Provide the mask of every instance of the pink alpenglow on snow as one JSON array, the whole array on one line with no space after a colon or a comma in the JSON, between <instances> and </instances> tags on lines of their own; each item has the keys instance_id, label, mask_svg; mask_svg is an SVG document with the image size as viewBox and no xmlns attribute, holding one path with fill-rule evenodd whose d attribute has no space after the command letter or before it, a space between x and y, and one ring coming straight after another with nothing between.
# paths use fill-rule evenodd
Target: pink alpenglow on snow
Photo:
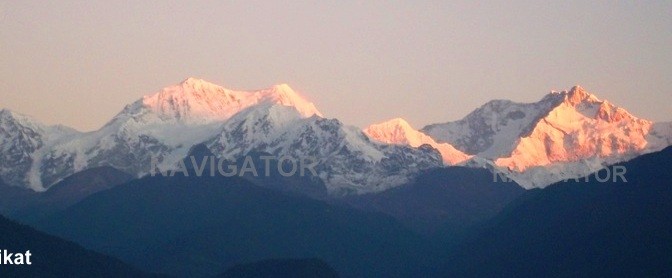
<instances>
[{"instance_id":1,"label":"pink alpenglow on snow","mask_svg":"<svg viewBox=\"0 0 672 278\"><path fill-rule=\"evenodd\" d=\"M167 87L152 95L146 96L142 99L142 105L157 114L162 118L173 118L186 123L201 123L220 122L228 119L239 112L249 107L266 102L294 107L302 116L309 117L314 115L322 117L322 115L311 102L307 101L286 84L276 85L270 88L256 91L237 91L228 89L197 78L188 78L179 84Z\"/></svg>"},{"instance_id":2,"label":"pink alpenglow on snow","mask_svg":"<svg viewBox=\"0 0 672 278\"><path fill-rule=\"evenodd\" d=\"M447 143L438 143L424 133L414 129L404 119L396 118L385 122L371 125L364 130L364 133L370 138L377 141L388 144L397 144L408 145L412 147L418 147L424 144L427 144L438 150L442 157L444 164L449 165L456 165L464 162L472 157L456 149L451 145Z\"/></svg>"}]
</instances>

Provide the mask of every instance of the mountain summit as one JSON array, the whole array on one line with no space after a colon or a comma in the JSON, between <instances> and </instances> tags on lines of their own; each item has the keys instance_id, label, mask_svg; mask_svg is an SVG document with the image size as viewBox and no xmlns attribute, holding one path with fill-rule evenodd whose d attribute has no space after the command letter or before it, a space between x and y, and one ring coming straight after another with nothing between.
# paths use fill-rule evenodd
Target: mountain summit
<instances>
[{"instance_id":1,"label":"mountain summit","mask_svg":"<svg viewBox=\"0 0 672 278\"><path fill-rule=\"evenodd\" d=\"M577 105L581 103L588 102L595 103L600 101L596 96L588 92L579 85L576 85L568 91L561 92L560 95L566 95L565 99L569 104L573 105Z\"/></svg>"},{"instance_id":2,"label":"mountain summit","mask_svg":"<svg viewBox=\"0 0 672 278\"><path fill-rule=\"evenodd\" d=\"M322 117L322 115L311 102L307 101L286 84L276 85L270 88L256 91L240 91L230 90L198 78L189 78L178 84L167 87L154 94L143 97L135 106L144 108L159 116L159 118L167 120L175 120L180 122L202 124L226 120L237 113L248 107L262 103L273 103L292 107L305 117L316 115Z\"/></svg>"},{"instance_id":3,"label":"mountain summit","mask_svg":"<svg viewBox=\"0 0 672 278\"><path fill-rule=\"evenodd\" d=\"M81 135L78 131L60 125L50 126L44 125L29 117L3 108L0 112L0 176L4 182L13 185L26 185L37 191L45 190L40 185L41 176L38 169L33 166L40 164L43 151L60 142Z\"/></svg>"},{"instance_id":4,"label":"mountain summit","mask_svg":"<svg viewBox=\"0 0 672 278\"><path fill-rule=\"evenodd\" d=\"M175 163L185 157L192 146L217 136L224 122L242 111L255 106L279 105L297 111L297 117L323 116L313 104L303 98L286 84L278 85L266 89L254 91L240 91L230 90L198 78L188 78L180 83L166 87L155 93L145 96L126 107L102 128L94 132L82 133L60 126L45 126L25 116L6 110L0 112L0 143L3 147L3 160L5 165L0 164L0 174L7 183L17 186L26 186L38 191L42 191L67 176L92 167L109 166L138 175L147 173L151 156L162 157L165 163Z\"/></svg>"},{"instance_id":5,"label":"mountain summit","mask_svg":"<svg viewBox=\"0 0 672 278\"><path fill-rule=\"evenodd\" d=\"M593 172L604 166L633 158L642 154L661 150L672 143L671 124L655 124L650 121L637 118L622 108L600 99L577 85L568 91L552 92L536 103L519 103L503 100L490 101L459 121L427 126L421 130L438 142L451 144L465 153L492 161L496 165L512 172L518 182L527 187L541 187L566 178L572 178Z\"/></svg>"},{"instance_id":6,"label":"mountain summit","mask_svg":"<svg viewBox=\"0 0 672 278\"><path fill-rule=\"evenodd\" d=\"M370 138L379 142L390 144L394 144L409 145L413 147L419 147L426 144L438 150L441 155L445 165L454 165L462 163L472 157L456 149L451 145L447 143L438 143L430 137L423 133L412 128L408 122L401 118L396 118L385 122L371 125L364 129L364 133Z\"/></svg>"}]
</instances>

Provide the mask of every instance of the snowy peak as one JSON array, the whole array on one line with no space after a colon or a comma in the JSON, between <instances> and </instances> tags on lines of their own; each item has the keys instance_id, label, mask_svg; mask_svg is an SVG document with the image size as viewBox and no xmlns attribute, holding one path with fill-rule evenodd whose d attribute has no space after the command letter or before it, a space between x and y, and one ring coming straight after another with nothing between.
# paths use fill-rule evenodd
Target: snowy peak
<instances>
[{"instance_id":1,"label":"snowy peak","mask_svg":"<svg viewBox=\"0 0 672 278\"><path fill-rule=\"evenodd\" d=\"M189 77L187 78L181 82L179 84L184 87L198 88L209 87L221 87L212 83L199 78L193 77Z\"/></svg>"},{"instance_id":2,"label":"snowy peak","mask_svg":"<svg viewBox=\"0 0 672 278\"><path fill-rule=\"evenodd\" d=\"M25 174L30 170L33 163L33 154L39 149L44 146L44 131L41 125L37 124L27 117L12 112L8 110L2 109L0 113L0 174L5 182L11 185L18 186L25 185L27 181Z\"/></svg>"},{"instance_id":3,"label":"snowy peak","mask_svg":"<svg viewBox=\"0 0 672 278\"><path fill-rule=\"evenodd\" d=\"M296 93L288 84L284 83L280 84L277 84L272 87L273 90L280 94L289 95L296 95Z\"/></svg>"},{"instance_id":4,"label":"snowy peak","mask_svg":"<svg viewBox=\"0 0 672 278\"><path fill-rule=\"evenodd\" d=\"M368 193L377 192L406 183L419 171L442 166L438 151L431 148L414 148L404 145L381 144L370 140L357 128L344 125L336 119L329 119L318 117L301 118L296 111L284 106L276 104L269 106L255 106L243 111L226 122L221 133L214 139L205 143L211 152L223 158L234 160L251 153L269 153L279 157L309 158L317 162L315 169L318 177L324 184L328 192L335 195Z\"/></svg>"},{"instance_id":5,"label":"snowy peak","mask_svg":"<svg viewBox=\"0 0 672 278\"><path fill-rule=\"evenodd\" d=\"M28 117L6 110L0 110L0 177L7 183L42 191L66 176L92 167L109 166L140 176L148 173L153 157L160 160L160 167L171 167L186 157L192 146L205 143L212 153L227 159L237 159L249 153L269 153L277 156L314 157L319 159L318 177L332 194L376 192L405 183L419 171L443 165L487 166L507 173L527 188L541 187L566 178L572 178L593 172L601 167L662 149L672 144L672 123L654 123L633 116L625 110L595 96L578 86L566 91L549 93L536 103L518 103L506 100L496 100L486 103L459 121L430 125L418 131L403 119L398 118L370 126L363 130L345 125L335 119L327 119L308 101L286 84L279 84L266 89L250 91L231 90L198 78L188 78L180 83L164 88L129 105L102 129L84 134L62 126L46 126Z\"/></svg>"},{"instance_id":6,"label":"snowy peak","mask_svg":"<svg viewBox=\"0 0 672 278\"><path fill-rule=\"evenodd\" d=\"M559 94L553 94L545 97L537 103L518 103L507 100L494 100L487 103L472 112L459 121L430 125L425 127L421 130L438 142L451 144L464 153L472 155L478 155L485 158L495 158L510 153L514 146L514 142L531 131L537 121L562 102L563 96Z\"/></svg>"},{"instance_id":7,"label":"snowy peak","mask_svg":"<svg viewBox=\"0 0 672 278\"><path fill-rule=\"evenodd\" d=\"M520 139L528 137L538 126L552 122L556 127L572 125L586 120L588 125L582 128L587 129L599 122L614 123L622 121L642 121L633 116L625 110L612 104L605 100L601 100L578 85L567 91L553 92L543 97L540 101L533 103L518 103L507 100L493 100L480 107L459 121L430 125L421 130L439 142L445 142L468 154L477 155L489 159L494 159L511 154Z\"/></svg>"},{"instance_id":8,"label":"snowy peak","mask_svg":"<svg viewBox=\"0 0 672 278\"><path fill-rule=\"evenodd\" d=\"M601 120L609 122L617 122L623 120L635 120L636 118L626 110L620 107L617 107L606 101L601 103L595 115L595 118Z\"/></svg>"},{"instance_id":9,"label":"snowy peak","mask_svg":"<svg viewBox=\"0 0 672 278\"><path fill-rule=\"evenodd\" d=\"M459 121L430 125L421 130L438 142L449 143L464 152L492 162L497 166L504 168L518 176L519 183L528 187L541 187L568 177L572 178L595 171L602 165L607 165L630 159L642 154L660 150L669 145L670 140L667 125L655 125L650 121L637 118L624 109L600 99L580 86L574 86L570 90L548 94L536 103L517 103L505 100L499 100L488 102Z\"/></svg>"},{"instance_id":10,"label":"snowy peak","mask_svg":"<svg viewBox=\"0 0 672 278\"><path fill-rule=\"evenodd\" d=\"M8 111L2 111L1 117L17 119L25 124L7 126L7 139L0 138L0 143L9 142L3 145L3 152L12 156L3 160L13 172L0 172L4 180L19 185L28 185L37 190L43 190L66 176L92 167L109 166L137 175L147 173L151 157L161 157L162 163L173 164L185 157L191 146L207 141L221 132L223 127L232 117L258 114L266 115L258 120L269 122L267 126L280 126L294 119L301 119L322 115L314 106L285 84L277 85L267 89L252 91L236 91L196 78L188 78L177 84L166 87L127 106L100 130L83 134L58 127L41 126ZM20 163L22 167L9 167ZM242 111L251 111L243 115ZM69 134L74 136L61 136Z\"/></svg>"},{"instance_id":11,"label":"snowy peak","mask_svg":"<svg viewBox=\"0 0 672 278\"><path fill-rule=\"evenodd\" d=\"M0 110L0 147L4 154L8 154L16 160L29 160L32 153L44 145L45 138L47 135L45 131L46 127L38 123L30 117L19 114L6 109ZM1 164L13 160L5 157Z\"/></svg>"},{"instance_id":12,"label":"snowy peak","mask_svg":"<svg viewBox=\"0 0 672 278\"><path fill-rule=\"evenodd\" d=\"M495 160L498 165L522 171L530 167L549 165L553 163L572 162L595 157L611 162L616 162L636 155L643 151L647 148L647 135L651 129L652 122L636 118L625 110L595 96L589 93L579 86L575 86L569 91L561 92L565 100L536 122L530 133L515 142L516 146L509 156L505 156Z\"/></svg>"},{"instance_id":13,"label":"snowy peak","mask_svg":"<svg viewBox=\"0 0 672 278\"><path fill-rule=\"evenodd\" d=\"M202 79L193 77L189 77L178 84L183 88L185 88L184 92L203 92L222 91L225 89L220 86Z\"/></svg>"},{"instance_id":14,"label":"snowy peak","mask_svg":"<svg viewBox=\"0 0 672 278\"><path fill-rule=\"evenodd\" d=\"M268 98L268 101L286 106L294 107L303 117L309 117L315 115L319 117L324 117L316 108L313 103L308 101L298 93L292 89L289 85L284 83L282 84L275 85L271 88L266 90L261 91L268 95L262 98Z\"/></svg>"},{"instance_id":15,"label":"snowy peak","mask_svg":"<svg viewBox=\"0 0 672 278\"><path fill-rule=\"evenodd\" d=\"M12 123L20 125L24 127L32 129L36 131L41 130L45 127L30 117L20 114L14 112L8 109L2 109L0 112L0 122L5 123Z\"/></svg>"},{"instance_id":16,"label":"snowy peak","mask_svg":"<svg viewBox=\"0 0 672 278\"><path fill-rule=\"evenodd\" d=\"M526 187L542 187L566 178L575 178L598 170L602 167L630 159L643 154L660 150L669 145L669 139L663 129L656 130L653 122L635 117L624 109L616 106L605 100L601 100L578 86L567 92L562 92L563 101L535 123L530 133L515 142L515 147L509 155L502 156L494 160L495 164L513 171L514 178Z\"/></svg>"},{"instance_id":17,"label":"snowy peak","mask_svg":"<svg viewBox=\"0 0 672 278\"><path fill-rule=\"evenodd\" d=\"M421 133L415 130L402 118L396 118L380 123L371 125L364 129L364 133L372 139L383 143L394 144L405 144L418 146L422 144L418 139Z\"/></svg>"},{"instance_id":18,"label":"snowy peak","mask_svg":"<svg viewBox=\"0 0 672 278\"><path fill-rule=\"evenodd\" d=\"M141 107L147 109L157 115L164 120L170 120L172 119L183 122L199 122L204 123L226 119L232 115L228 115L225 110L236 104L236 99L231 91L224 88L200 79L193 78L189 78L178 84L164 88L160 92L146 96L141 99Z\"/></svg>"},{"instance_id":19,"label":"snowy peak","mask_svg":"<svg viewBox=\"0 0 672 278\"><path fill-rule=\"evenodd\" d=\"M396 118L382 123L372 125L363 130L368 137L376 141L387 144L408 145L416 148L426 144L431 146L439 151L445 165L453 165L461 163L472 157L456 149L451 145L447 143L438 143L430 137L423 133L411 127L408 122L401 118Z\"/></svg>"},{"instance_id":20,"label":"snowy peak","mask_svg":"<svg viewBox=\"0 0 672 278\"><path fill-rule=\"evenodd\" d=\"M312 103L306 100L285 84L277 85L267 89L255 91L238 91L227 89L204 80L191 77L178 84L167 87L154 94L144 97L140 101L139 109L145 108L163 120L173 120L179 122L193 124L205 124L225 121L237 113L251 106L266 102L275 103L295 108L302 116L307 117L314 115L323 116Z\"/></svg>"},{"instance_id":21,"label":"snowy peak","mask_svg":"<svg viewBox=\"0 0 672 278\"><path fill-rule=\"evenodd\" d=\"M14 112L8 109L0 109L0 122L3 126L12 125L16 127L20 127L23 130L39 134L41 136L47 137L47 139L56 139L68 135L79 134L80 132L72 128L61 125L46 125L29 116Z\"/></svg>"},{"instance_id":22,"label":"snowy peak","mask_svg":"<svg viewBox=\"0 0 672 278\"><path fill-rule=\"evenodd\" d=\"M40 165L39 164L42 152L61 140L67 139L81 134L73 129L58 125L54 126L46 126L27 116L16 113L6 109L0 110L0 175L5 182L11 185L18 186L24 186L28 185L33 189L37 191L45 190L39 182L39 176L36 171Z\"/></svg>"},{"instance_id":23,"label":"snowy peak","mask_svg":"<svg viewBox=\"0 0 672 278\"><path fill-rule=\"evenodd\" d=\"M624 109L616 106L606 100L601 100L595 95L590 93L578 85L572 88L568 91L564 91L560 94L564 95L564 100L562 104L572 107L587 117L608 122L615 122L623 120L636 120L638 119Z\"/></svg>"},{"instance_id":24,"label":"snowy peak","mask_svg":"<svg viewBox=\"0 0 672 278\"><path fill-rule=\"evenodd\" d=\"M564 93L566 96L565 101L570 104L575 106L579 104L589 102L587 103L592 103L599 102L599 99L594 95L589 93L580 86L576 85L569 90L569 92Z\"/></svg>"}]
</instances>

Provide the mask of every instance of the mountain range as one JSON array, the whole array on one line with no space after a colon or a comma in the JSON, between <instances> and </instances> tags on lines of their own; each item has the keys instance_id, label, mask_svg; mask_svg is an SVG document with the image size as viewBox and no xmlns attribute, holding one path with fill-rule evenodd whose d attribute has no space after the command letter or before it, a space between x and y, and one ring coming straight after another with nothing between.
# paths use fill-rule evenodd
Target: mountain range
<instances>
[{"instance_id":1,"label":"mountain range","mask_svg":"<svg viewBox=\"0 0 672 278\"><path fill-rule=\"evenodd\" d=\"M279 85L265 90L244 92L229 90L199 79L189 78L179 84L165 88L155 94L149 95L127 106L101 129L92 132L82 133L63 127L47 127L25 116L6 110L0 111L0 145L4 164L0 170L0 174L4 181L11 185L28 187L36 191L43 191L68 176L89 168L109 166L139 177L150 173L152 158L158 159L160 170L173 169L195 144L204 144L220 159L236 159L254 151L261 151L278 156L309 157L318 159L317 174L333 195L379 191L405 183L416 171L441 166L440 154L431 148L414 148L407 146L381 144L371 141L357 128L344 125L339 120L323 118L313 105L302 98L286 85Z\"/></svg>"},{"instance_id":2,"label":"mountain range","mask_svg":"<svg viewBox=\"0 0 672 278\"><path fill-rule=\"evenodd\" d=\"M317 178L325 185L330 196L342 196L384 191L412 181L421 171L454 165L482 168L507 175L525 188L543 187L564 179L583 176L609 165L662 149L672 144L672 123L656 123L638 118L605 100L601 100L577 85L568 91L550 93L535 103L517 103L506 100L495 100L487 103L459 121L433 124L416 131L404 119L395 119L368 127L362 130L325 117L309 102L285 84L258 91L235 91L195 78L188 78L182 82L146 96L127 106L99 130L83 133L64 126L46 126L26 116L5 109L0 111L0 177L9 185L30 188L35 191L44 191L70 175L92 168L112 167L139 178L151 172L152 159L158 161L159 170L174 169L194 145L203 144L218 158L234 161L251 153L266 153L277 156L309 157L317 160Z\"/></svg>"},{"instance_id":3,"label":"mountain range","mask_svg":"<svg viewBox=\"0 0 672 278\"><path fill-rule=\"evenodd\" d=\"M384 142L413 145L426 135L433 139L422 141L449 155L444 155L444 162L450 165L456 162L475 167L485 167L507 175L526 188L541 188L562 180L584 176L612 164L628 160L643 154L658 151L672 144L672 122L658 123L635 117L624 109L597 97L577 85L567 91L549 93L536 103L518 103L507 100L496 100L490 101L458 121L428 125L417 132L401 121L395 120L381 124L374 125L364 130L372 139ZM405 130L400 137L398 130ZM471 158L465 162L465 157Z\"/></svg>"},{"instance_id":4,"label":"mountain range","mask_svg":"<svg viewBox=\"0 0 672 278\"><path fill-rule=\"evenodd\" d=\"M0 217L4 242L18 249L29 247L41 253L43 262L62 258L52 252L64 238L92 251L84 252L70 242L68 246L85 266L77 273L68 260L63 269L51 264L44 274L137 275L160 273L178 277L233 277L251 275L304 275L308 273L330 277L409 277L540 276L613 275L664 276L672 271L670 223L672 193L669 189L672 125L643 120L577 86L567 91L548 93L537 103L517 103L505 100L492 100L460 120L415 129L403 119L398 118L361 129L327 118L286 84L256 91L234 91L193 77L131 103L99 130L84 133L64 126L46 126L26 116L7 110L0 110L0 214L36 228L39 232ZM199 171L217 166L212 157L241 169L248 163L263 165L265 156L315 159L315 174L285 176L279 173L226 176L197 175ZM590 177L609 170L608 166L627 168L626 179L603 182ZM152 171L182 170L182 175L151 175ZM288 166L279 160L268 162L272 169Z\"/></svg>"}]
</instances>

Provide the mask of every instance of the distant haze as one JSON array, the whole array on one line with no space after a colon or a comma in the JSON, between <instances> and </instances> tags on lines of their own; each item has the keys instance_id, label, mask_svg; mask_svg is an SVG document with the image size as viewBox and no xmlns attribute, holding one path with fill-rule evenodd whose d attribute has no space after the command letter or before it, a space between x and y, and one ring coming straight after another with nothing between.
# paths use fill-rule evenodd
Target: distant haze
<instances>
[{"instance_id":1,"label":"distant haze","mask_svg":"<svg viewBox=\"0 0 672 278\"><path fill-rule=\"evenodd\" d=\"M325 116L361 127L392 118L405 117L416 129L431 123L457 120L491 99L509 99L521 102L535 102L552 90L565 90L577 84L600 97L625 108L637 116L658 121L672 121L672 1L625 2L599 1L501 1L497 4L480 4L473 1L410 1L392 4L388 1L290 1L183 1L12 1L0 0L0 107L30 115L48 124L61 123L82 130L96 130L128 104L143 96L193 76L233 89L257 89L285 82L314 103Z\"/></svg>"}]
</instances>

